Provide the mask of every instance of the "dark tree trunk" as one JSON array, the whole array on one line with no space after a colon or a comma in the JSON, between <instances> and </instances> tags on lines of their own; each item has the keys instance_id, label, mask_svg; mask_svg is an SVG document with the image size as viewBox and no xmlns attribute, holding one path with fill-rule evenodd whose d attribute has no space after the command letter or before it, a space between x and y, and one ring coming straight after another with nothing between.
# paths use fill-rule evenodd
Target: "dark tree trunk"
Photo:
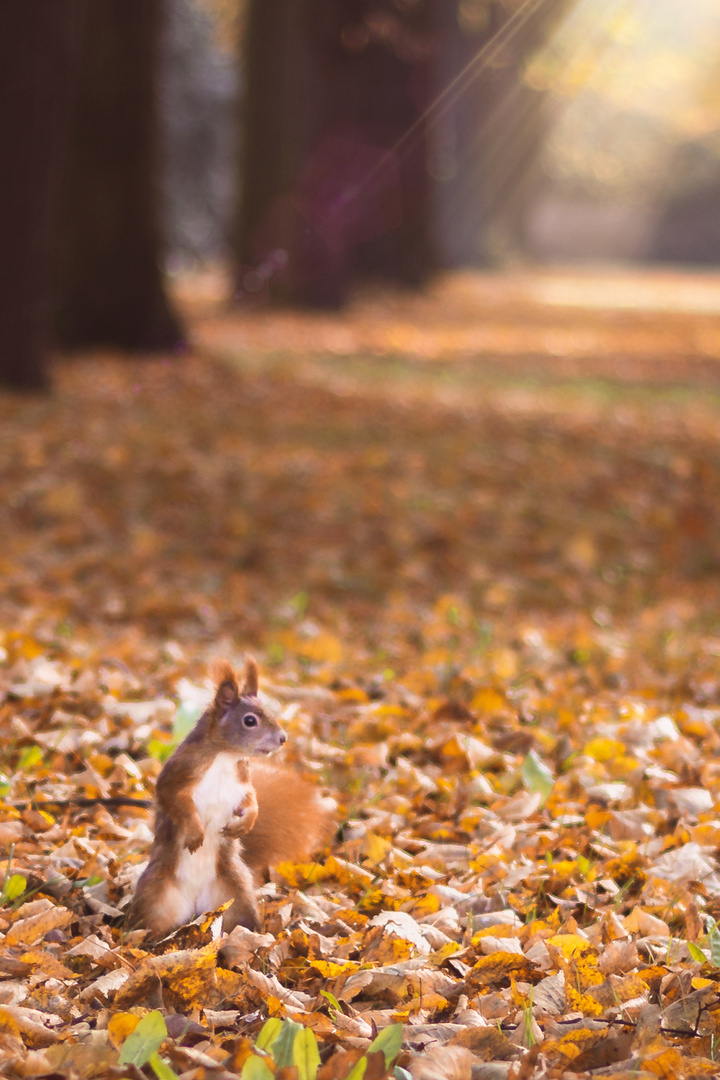
<instances>
[{"instance_id":1,"label":"dark tree trunk","mask_svg":"<svg viewBox=\"0 0 720 1080\"><path fill-rule=\"evenodd\" d=\"M340 261L305 218L300 186L302 174L322 131L325 107L323 97L328 89L322 54L309 17L311 0L251 0L244 43L243 72L246 87L241 142L241 197L238 227L237 255L239 264L238 291L246 301L262 302L271 295L275 298L332 306L341 301L344 290Z\"/></svg>"},{"instance_id":2,"label":"dark tree trunk","mask_svg":"<svg viewBox=\"0 0 720 1080\"><path fill-rule=\"evenodd\" d=\"M54 216L54 200L68 120L69 82L75 36L78 29L78 9L76 0L54 0L50 3L39 3L28 0L2 0L0 7L0 383L17 388L42 389L47 383L46 349L49 312L47 304L49 237Z\"/></svg>"},{"instance_id":3,"label":"dark tree trunk","mask_svg":"<svg viewBox=\"0 0 720 1080\"><path fill-rule=\"evenodd\" d=\"M434 24L440 0L422 0L405 8L385 0L251 0L245 48L246 106L242 152L242 198L238 244L239 290L243 298L275 296L304 304L335 306L343 301L350 279L371 274L418 285L435 267L424 111L434 93L435 47Z\"/></svg>"},{"instance_id":4,"label":"dark tree trunk","mask_svg":"<svg viewBox=\"0 0 720 1080\"><path fill-rule=\"evenodd\" d=\"M159 113L157 95L162 0L87 0L69 147L61 200L60 232L56 266L56 333L63 346L86 347L101 344L136 350L166 350L182 343L182 332L166 296L162 279L159 198Z\"/></svg>"}]
</instances>

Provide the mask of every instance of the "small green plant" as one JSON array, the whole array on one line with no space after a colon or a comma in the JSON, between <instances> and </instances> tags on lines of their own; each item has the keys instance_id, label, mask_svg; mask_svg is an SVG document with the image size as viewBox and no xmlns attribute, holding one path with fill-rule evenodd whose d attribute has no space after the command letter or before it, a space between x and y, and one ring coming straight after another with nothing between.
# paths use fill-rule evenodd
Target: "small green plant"
<instances>
[{"instance_id":1,"label":"small green plant","mask_svg":"<svg viewBox=\"0 0 720 1080\"><path fill-rule=\"evenodd\" d=\"M577 860L577 867L579 873L583 879L587 879L592 868L592 863L586 856L578 855Z\"/></svg>"},{"instance_id":2,"label":"small green plant","mask_svg":"<svg viewBox=\"0 0 720 1080\"><path fill-rule=\"evenodd\" d=\"M240 1074L241 1080L271 1080L276 1069L297 1067L298 1080L315 1080L321 1060L316 1039L312 1030L290 1020L271 1018L265 1023L256 1040L253 1053L246 1061ZM388 1070L401 1049L402 1041L402 1025L392 1025L383 1029L373 1041L366 1053L383 1052L385 1059L385 1066ZM354 1065L347 1080L362 1080L368 1064L368 1057L365 1053ZM333 999L330 1004L340 1012L339 1004ZM326 993L329 1001L333 996ZM274 1067L270 1068L268 1058ZM397 1080L405 1080L400 1075Z\"/></svg>"},{"instance_id":3,"label":"small green plant","mask_svg":"<svg viewBox=\"0 0 720 1080\"><path fill-rule=\"evenodd\" d=\"M140 1069L148 1063L159 1080L178 1080L177 1075L159 1054L159 1049L168 1034L164 1018L157 1009L142 1017L135 1028L125 1040L120 1050L119 1065L133 1065Z\"/></svg>"},{"instance_id":4,"label":"small green plant","mask_svg":"<svg viewBox=\"0 0 720 1080\"><path fill-rule=\"evenodd\" d=\"M6 872L5 880L3 882L2 891L0 894L0 905L4 905L15 901L25 892L27 885L26 878L20 874L15 874L8 876Z\"/></svg>"},{"instance_id":5,"label":"small green plant","mask_svg":"<svg viewBox=\"0 0 720 1080\"><path fill-rule=\"evenodd\" d=\"M14 852L14 845L12 845L9 852L8 859L0 893L0 906L13 902L19 898L25 891L27 886L26 878L21 874L10 874L10 867Z\"/></svg>"},{"instance_id":6,"label":"small green plant","mask_svg":"<svg viewBox=\"0 0 720 1080\"><path fill-rule=\"evenodd\" d=\"M540 759L534 750L530 750L523 762L521 769L522 780L529 791L541 794L541 807L545 804L555 784L555 779L551 771Z\"/></svg>"},{"instance_id":7,"label":"small green plant","mask_svg":"<svg viewBox=\"0 0 720 1080\"><path fill-rule=\"evenodd\" d=\"M42 761L44 756L42 750L37 744L24 749L20 755L17 765L16 771L20 772L22 771L31 770Z\"/></svg>"},{"instance_id":8,"label":"small green plant","mask_svg":"<svg viewBox=\"0 0 720 1080\"><path fill-rule=\"evenodd\" d=\"M710 959L713 966L720 967L720 933L717 922L709 916L707 920L708 933L707 938L710 948Z\"/></svg>"},{"instance_id":9,"label":"small green plant","mask_svg":"<svg viewBox=\"0 0 720 1080\"><path fill-rule=\"evenodd\" d=\"M707 958L701 947L697 944L688 940L686 943L689 952L692 959L701 964L706 964Z\"/></svg>"},{"instance_id":10,"label":"small green plant","mask_svg":"<svg viewBox=\"0 0 720 1080\"><path fill-rule=\"evenodd\" d=\"M329 1004L328 1007L329 1014L331 1019L334 1020L335 1015L338 1013L342 1014L342 1008L336 997L329 991L321 990L320 992L322 996L326 998Z\"/></svg>"},{"instance_id":11,"label":"small green plant","mask_svg":"<svg viewBox=\"0 0 720 1080\"><path fill-rule=\"evenodd\" d=\"M532 1048L536 1041L533 1029L532 998L532 987L526 1003L522 1006L523 1018L523 1044L528 1049Z\"/></svg>"}]
</instances>

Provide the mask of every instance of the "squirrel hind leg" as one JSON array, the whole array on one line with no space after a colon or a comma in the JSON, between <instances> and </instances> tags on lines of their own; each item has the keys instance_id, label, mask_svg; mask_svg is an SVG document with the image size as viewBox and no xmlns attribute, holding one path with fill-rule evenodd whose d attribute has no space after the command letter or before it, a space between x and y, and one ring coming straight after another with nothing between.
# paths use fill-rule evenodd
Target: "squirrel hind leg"
<instances>
[{"instance_id":1,"label":"squirrel hind leg","mask_svg":"<svg viewBox=\"0 0 720 1080\"><path fill-rule=\"evenodd\" d=\"M157 889L151 887L152 883L148 882L148 887L138 889L132 905L131 918L134 924L149 930L154 938L162 937L188 922L194 917L191 903L175 883L165 881L159 884Z\"/></svg>"},{"instance_id":2,"label":"squirrel hind leg","mask_svg":"<svg viewBox=\"0 0 720 1080\"><path fill-rule=\"evenodd\" d=\"M233 897L234 903L224 912L222 928L224 933L230 932L234 927L239 925L254 931L258 929L260 924L259 910L255 894L252 875L250 871L235 851L225 849L218 860L216 886L218 905Z\"/></svg>"}]
</instances>

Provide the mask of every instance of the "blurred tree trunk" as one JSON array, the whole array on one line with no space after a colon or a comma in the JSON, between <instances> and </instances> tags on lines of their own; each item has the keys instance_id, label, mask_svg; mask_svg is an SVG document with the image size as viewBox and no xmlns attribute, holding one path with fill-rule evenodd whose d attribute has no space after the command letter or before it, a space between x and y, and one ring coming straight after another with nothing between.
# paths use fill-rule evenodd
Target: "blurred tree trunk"
<instances>
[{"instance_id":1,"label":"blurred tree trunk","mask_svg":"<svg viewBox=\"0 0 720 1080\"><path fill-rule=\"evenodd\" d=\"M84 30L78 64L71 131L62 191L56 264L56 334L61 345L75 347L108 345L135 350L166 350L181 344L182 332L165 293L161 269L162 250L159 199L159 146L158 69L163 0L85 0Z\"/></svg>"},{"instance_id":2,"label":"blurred tree trunk","mask_svg":"<svg viewBox=\"0 0 720 1080\"><path fill-rule=\"evenodd\" d=\"M18 388L41 389L47 382L46 362L48 313L48 251L55 196L69 114L69 77L73 59L73 48L79 27L76 0L54 0L46 5L27 0L2 0L0 7L0 383Z\"/></svg>"},{"instance_id":3,"label":"blurred tree trunk","mask_svg":"<svg viewBox=\"0 0 720 1080\"><path fill-rule=\"evenodd\" d=\"M415 285L424 280L435 266L427 150L427 126L422 114L435 93L435 25L441 0L419 0L418 4L402 5L383 0L250 0L245 46L246 103L242 147L242 196L238 236L239 292L246 299L274 296L305 304L333 306L342 303L351 278L373 274Z\"/></svg>"}]
</instances>

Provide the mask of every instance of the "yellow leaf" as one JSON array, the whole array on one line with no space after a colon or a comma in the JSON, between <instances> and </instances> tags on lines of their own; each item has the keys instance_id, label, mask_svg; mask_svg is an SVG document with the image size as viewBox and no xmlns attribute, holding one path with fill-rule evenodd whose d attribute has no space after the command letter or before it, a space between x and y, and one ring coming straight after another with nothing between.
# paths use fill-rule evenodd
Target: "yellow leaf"
<instances>
[{"instance_id":1,"label":"yellow leaf","mask_svg":"<svg viewBox=\"0 0 720 1080\"><path fill-rule=\"evenodd\" d=\"M21 1039L21 1032L16 1020L11 1013L5 1008L0 1006L0 1031L4 1034L12 1036L14 1038Z\"/></svg>"},{"instance_id":2,"label":"yellow leaf","mask_svg":"<svg viewBox=\"0 0 720 1080\"><path fill-rule=\"evenodd\" d=\"M141 1017L130 1012L118 1012L111 1016L108 1021L108 1037L111 1044L118 1050L125 1040L135 1029Z\"/></svg>"},{"instance_id":3,"label":"yellow leaf","mask_svg":"<svg viewBox=\"0 0 720 1080\"><path fill-rule=\"evenodd\" d=\"M711 847L720 847L720 824L715 821L697 823L690 831L690 836L691 840L698 844Z\"/></svg>"},{"instance_id":4,"label":"yellow leaf","mask_svg":"<svg viewBox=\"0 0 720 1080\"><path fill-rule=\"evenodd\" d=\"M339 691L337 697L344 702L357 703L365 703L369 700L366 692L359 688L348 688Z\"/></svg>"},{"instance_id":5,"label":"yellow leaf","mask_svg":"<svg viewBox=\"0 0 720 1080\"><path fill-rule=\"evenodd\" d=\"M351 927L360 929L366 926L369 917L361 912L353 908L341 908L336 914L338 918Z\"/></svg>"},{"instance_id":6,"label":"yellow leaf","mask_svg":"<svg viewBox=\"0 0 720 1080\"><path fill-rule=\"evenodd\" d=\"M504 698L493 686L486 686L478 689L472 699L471 707L474 711L493 714L502 711L506 708L506 703Z\"/></svg>"},{"instance_id":7,"label":"yellow leaf","mask_svg":"<svg viewBox=\"0 0 720 1080\"><path fill-rule=\"evenodd\" d=\"M611 811L602 809L593 803L587 810L585 814L586 823L590 829L597 830L602 828L612 816Z\"/></svg>"},{"instance_id":8,"label":"yellow leaf","mask_svg":"<svg viewBox=\"0 0 720 1080\"><path fill-rule=\"evenodd\" d=\"M362 853L366 859L371 865L376 866L382 861L393 846L391 841L372 832L367 832L363 840L362 849Z\"/></svg>"},{"instance_id":9,"label":"yellow leaf","mask_svg":"<svg viewBox=\"0 0 720 1080\"><path fill-rule=\"evenodd\" d=\"M431 1012L439 1012L445 1010L448 1005L448 1000L435 992L430 990L412 999L408 1003L408 1008L410 1012L418 1012L422 1010L427 1010Z\"/></svg>"},{"instance_id":10,"label":"yellow leaf","mask_svg":"<svg viewBox=\"0 0 720 1080\"><path fill-rule=\"evenodd\" d=\"M303 889L306 885L324 880L326 876L323 864L319 863L304 863L282 862L277 865L276 871L291 887Z\"/></svg>"},{"instance_id":11,"label":"yellow leaf","mask_svg":"<svg viewBox=\"0 0 720 1080\"><path fill-rule=\"evenodd\" d=\"M625 745L617 740L612 739L605 737L598 737L593 739L585 746L584 751L585 755L599 762L607 762L624 754L625 750Z\"/></svg>"},{"instance_id":12,"label":"yellow leaf","mask_svg":"<svg viewBox=\"0 0 720 1080\"><path fill-rule=\"evenodd\" d=\"M427 893L414 902L412 909L413 916L417 918L421 918L425 915L434 914L439 911L441 906L440 901L433 893Z\"/></svg>"},{"instance_id":13,"label":"yellow leaf","mask_svg":"<svg viewBox=\"0 0 720 1080\"><path fill-rule=\"evenodd\" d=\"M44 655L45 650L35 639L21 632L11 631L6 636L5 641L5 645L10 656L14 660L20 658L27 660L32 660Z\"/></svg>"},{"instance_id":14,"label":"yellow leaf","mask_svg":"<svg viewBox=\"0 0 720 1080\"><path fill-rule=\"evenodd\" d=\"M410 715L410 710L405 707L389 704L382 704L375 707L373 710L374 715L378 717L391 718L402 718Z\"/></svg>"},{"instance_id":15,"label":"yellow leaf","mask_svg":"<svg viewBox=\"0 0 720 1080\"><path fill-rule=\"evenodd\" d=\"M690 1075L687 1069L688 1061L676 1047L669 1047L653 1055L642 1057L642 1069L646 1072L654 1073L660 1080L677 1080L677 1078ZM694 1078L705 1076L710 1080L717 1076L717 1063L708 1061L705 1069L705 1062L701 1059L698 1063L701 1068L691 1073Z\"/></svg>"},{"instance_id":16,"label":"yellow leaf","mask_svg":"<svg viewBox=\"0 0 720 1080\"><path fill-rule=\"evenodd\" d=\"M381 940L378 946L377 953L377 960L380 965L391 964L411 959L415 953L415 945L410 941L403 938L385 935Z\"/></svg>"},{"instance_id":17,"label":"yellow leaf","mask_svg":"<svg viewBox=\"0 0 720 1080\"><path fill-rule=\"evenodd\" d=\"M360 965L355 961L347 961L340 963L332 961L317 959L310 963L309 968L317 972L327 978L332 978L349 971L354 971L358 969Z\"/></svg>"},{"instance_id":18,"label":"yellow leaf","mask_svg":"<svg viewBox=\"0 0 720 1080\"><path fill-rule=\"evenodd\" d=\"M572 959L578 954L582 955L589 949L593 949L587 939L579 935L571 934L559 934L547 939L547 943L553 945L560 950L566 959Z\"/></svg>"},{"instance_id":19,"label":"yellow leaf","mask_svg":"<svg viewBox=\"0 0 720 1080\"><path fill-rule=\"evenodd\" d=\"M531 982L536 982L539 975L539 969L524 956L513 952L498 951L478 959L466 978L475 986L491 986L500 985L514 977L520 981Z\"/></svg>"},{"instance_id":20,"label":"yellow leaf","mask_svg":"<svg viewBox=\"0 0 720 1080\"><path fill-rule=\"evenodd\" d=\"M568 981L566 976L565 994L567 1004L570 1009L581 1011L585 1016L598 1016L602 1014L604 1010L602 1005L594 998L577 990Z\"/></svg>"},{"instance_id":21,"label":"yellow leaf","mask_svg":"<svg viewBox=\"0 0 720 1080\"><path fill-rule=\"evenodd\" d=\"M600 1040L604 1036L587 1028L576 1028L559 1037L546 1040L543 1044L543 1053L548 1055L561 1054L569 1061L573 1060Z\"/></svg>"},{"instance_id":22,"label":"yellow leaf","mask_svg":"<svg viewBox=\"0 0 720 1080\"><path fill-rule=\"evenodd\" d=\"M699 977L693 977L691 981L692 988L697 990L705 988L714 985L713 981L705 978Z\"/></svg>"},{"instance_id":23,"label":"yellow leaf","mask_svg":"<svg viewBox=\"0 0 720 1080\"><path fill-rule=\"evenodd\" d=\"M43 949L34 949L24 952L20 957L21 961L35 968L40 968L45 978L52 978L73 980L79 978L79 974L70 970L55 956Z\"/></svg>"},{"instance_id":24,"label":"yellow leaf","mask_svg":"<svg viewBox=\"0 0 720 1080\"><path fill-rule=\"evenodd\" d=\"M446 959L462 949L462 946L457 942L453 941L449 941L442 946L428 957L428 966L439 967L444 963Z\"/></svg>"},{"instance_id":25,"label":"yellow leaf","mask_svg":"<svg viewBox=\"0 0 720 1080\"><path fill-rule=\"evenodd\" d=\"M286 1008L282 1001L274 995L268 995L265 1001L266 1008L270 1017L285 1017L286 1013Z\"/></svg>"},{"instance_id":26,"label":"yellow leaf","mask_svg":"<svg viewBox=\"0 0 720 1080\"><path fill-rule=\"evenodd\" d=\"M322 872L322 877L314 880L321 880L330 879L342 884L348 885L355 884L365 887L371 886L374 876L368 871L357 865L346 860L331 856L327 859Z\"/></svg>"},{"instance_id":27,"label":"yellow leaf","mask_svg":"<svg viewBox=\"0 0 720 1080\"><path fill-rule=\"evenodd\" d=\"M476 829L479 823L483 818L483 811L479 808L470 808L462 813L458 821L459 828L466 832L471 833Z\"/></svg>"}]
</instances>

